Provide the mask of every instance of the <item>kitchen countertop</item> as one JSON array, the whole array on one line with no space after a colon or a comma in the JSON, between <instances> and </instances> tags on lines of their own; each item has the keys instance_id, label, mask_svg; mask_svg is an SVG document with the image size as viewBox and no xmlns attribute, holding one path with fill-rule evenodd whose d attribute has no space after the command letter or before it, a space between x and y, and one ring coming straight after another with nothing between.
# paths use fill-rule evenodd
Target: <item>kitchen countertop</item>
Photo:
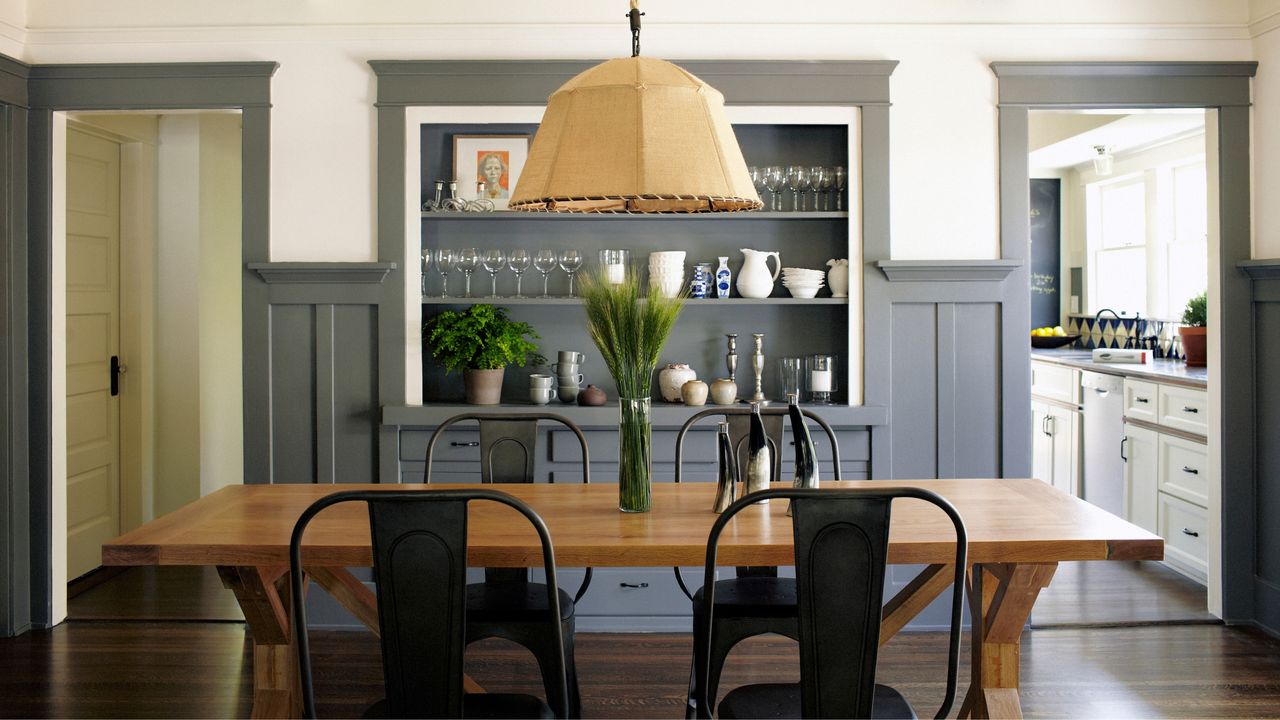
<instances>
[{"instance_id":1,"label":"kitchen countertop","mask_svg":"<svg viewBox=\"0 0 1280 720\"><path fill-rule=\"evenodd\" d=\"M1187 367L1182 360L1154 359L1145 364L1099 363L1091 360L1091 350L1069 349L1031 349L1032 360L1050 362L1084 370L1204 389L1207 384L1207 367Z\"/></svg>"}]
</instances>

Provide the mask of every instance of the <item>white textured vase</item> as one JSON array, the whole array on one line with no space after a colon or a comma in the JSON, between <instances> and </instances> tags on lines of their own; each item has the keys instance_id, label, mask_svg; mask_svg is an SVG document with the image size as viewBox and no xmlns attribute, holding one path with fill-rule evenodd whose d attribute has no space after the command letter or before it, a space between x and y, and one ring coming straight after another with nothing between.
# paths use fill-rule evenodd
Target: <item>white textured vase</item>
<instances>
[{"instance_id":1,"label":"white textured vase","mask_svg":"<svg viewBox=\"0 0 1280 720\"><path fill-rule=\"evenodd\" d=\"M685 383L696 379L696 373L689 365L674 363L668 365L659 372L658 384L663 400L667 402L682 402L682 388Z\"/></svg>"},{"instance_id":2,"label":"white textured vase","mask_svg":"<svg viewBox=\"0 0 1280 720\"><path fill-rule=\"evenodd\" d=\"M847 297L849 281L848 282L849 263L847 259L832 259L827 261L827 264L830 268L827 278L827 283L832 293L832 297Z\"/></svg>"}]
</instances>

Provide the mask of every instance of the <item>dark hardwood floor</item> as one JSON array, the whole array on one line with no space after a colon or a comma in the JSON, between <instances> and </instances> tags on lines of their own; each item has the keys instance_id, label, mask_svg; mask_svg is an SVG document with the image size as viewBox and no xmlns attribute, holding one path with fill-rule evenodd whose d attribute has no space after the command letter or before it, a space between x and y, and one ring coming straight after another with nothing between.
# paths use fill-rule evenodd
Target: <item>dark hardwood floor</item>
<instances>
[{"instance_id":1,"label":"dark hardwood floor","mask_svg":"<svg viewBox=\"0 0 1280 720\"><path fill-rule=\"evenodd\" d=\"M1061 562L1049 587L1042 591L1034 607L1031 620L1034 627L1133 625L1151 623L1217 623L1221 621L1207 611L1207 589L1159 562L1142 561Z\"/></svg>"}]
</instances>

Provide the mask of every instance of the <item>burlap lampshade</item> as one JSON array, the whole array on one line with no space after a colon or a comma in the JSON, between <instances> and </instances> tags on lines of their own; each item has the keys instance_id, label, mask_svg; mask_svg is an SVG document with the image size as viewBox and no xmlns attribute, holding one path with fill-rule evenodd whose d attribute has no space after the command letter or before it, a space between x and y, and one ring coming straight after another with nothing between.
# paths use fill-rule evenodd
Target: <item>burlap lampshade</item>
<instances>
[{"instance_id":1,"label":"burlap lampshade","mask_svg":"<svg viewBox=\"0 0 1280 720\"><path fill-rule=\"evenodd\" d=\"M546 112L508 206L522 211L674 213L756 210L762 207L730 124L725 117L723 96L703 81L670 62L644 57L611 59L574 77L550 96Z\"/></svg>"}]
</instances>

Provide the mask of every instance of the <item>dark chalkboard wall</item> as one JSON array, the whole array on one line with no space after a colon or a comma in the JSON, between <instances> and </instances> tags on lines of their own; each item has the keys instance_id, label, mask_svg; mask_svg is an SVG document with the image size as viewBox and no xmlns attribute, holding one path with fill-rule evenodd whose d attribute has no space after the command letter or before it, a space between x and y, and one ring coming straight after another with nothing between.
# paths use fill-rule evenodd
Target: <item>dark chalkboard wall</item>
<instances>
[{"instance_id":1,"label":"dark chalkboard wall","mask_svg":"<svg viewBox=\"0 0 1280 720\"><path fill-rule=\"evenodd\" d=\"M1061 242L1060 189L1061 181L1057 179L1030 179L1030 259L1031 324L1032 328L1061 324L1060 309L1060 256Z\"/></svg>"}]
</instances>

